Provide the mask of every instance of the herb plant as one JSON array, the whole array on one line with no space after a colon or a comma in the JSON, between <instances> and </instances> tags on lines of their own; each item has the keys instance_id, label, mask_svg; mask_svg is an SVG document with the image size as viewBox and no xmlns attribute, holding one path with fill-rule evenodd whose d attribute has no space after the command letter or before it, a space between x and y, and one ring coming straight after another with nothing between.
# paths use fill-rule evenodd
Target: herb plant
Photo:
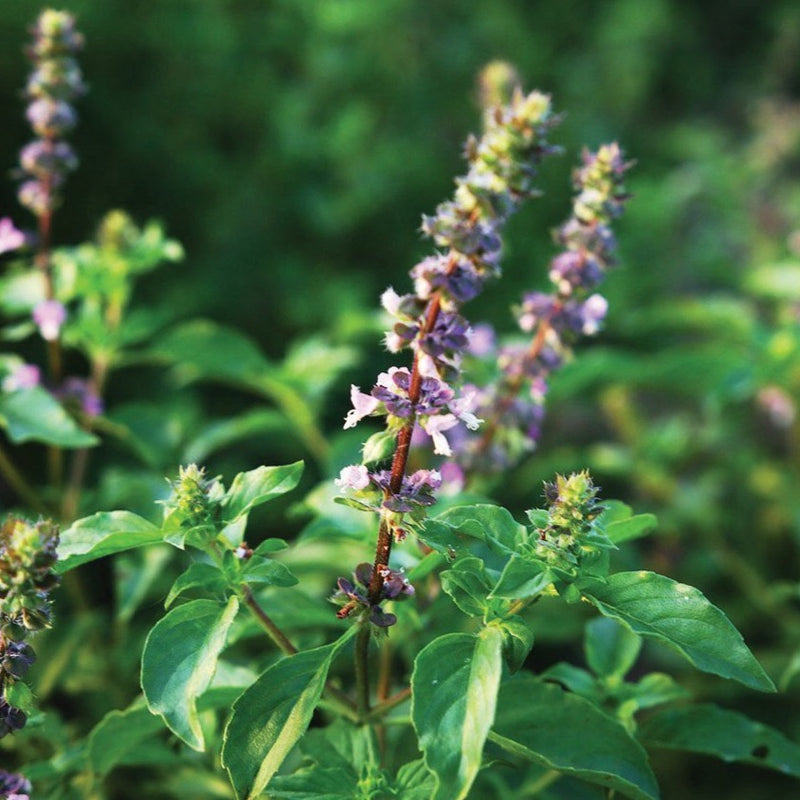
<instances>
[{"instance_id":1,"label":"herb plant","mask_svg":"<svg viewBox=\"0 0 800 800\"><path fill-rule=\"evenodd\" d=\"M775 691L775 685L728 618L700 590L650 570L632 568L635 542L658 527L655 517L603 496L588 469L554 475L531 489L525 518L496 500L497 488L539 444L549 386L586 337L598 333L609 307L599 289L616 256L615 224L632 198L624 185L632 165L616 142L585 150L574 173L572 210L553 236L558 250L546 270L550 291L530 290L513 310L520 331L507 339L467 319L464 308L499 277L506 224L523 203L540 195L537 182L542 164L561 151L549 142L560 121L547 94L522 91L513 68L498 62L484 72L483 132L465 145L466 168L451 198L422 220L422 231L436 248L411 269L412 292L387 289L380 299L390 325L383 343L400 362L381 371L368 393L352 384L342 432L325 433L325 405L335 403L330 387L356 363L354 349L311 339L274 364L244 335L206 320L174 322L164 310L137 307L134 282L163 262L181 260L183 250L153 221L140 227L121 210L108 213L91 243L56 248L52 221L77 159L64 137L77 120L71 104L85 89L76 57L83 41L69 13L45 10L33 30L28 117L38 139L22 150L19 200L36 218L36 232L25 233L7 216L0 223L0 251L10 254L0 287L7 351L1 357L0 423L6 436L0 466L14 504L0 532L0 798L200 797L449 800L471 797L659 797L659 786L648 755L663 749L704 753L800 777L800 749L780 732L709 701L696 702L678 678L650 667L642 647L651 642L700 672L742 685L750 693ZM36 635L65 662L81 657L67 639L68 614L91 608L93 581L113 556L116 603L109 673L140 674L136 697L96 665L94 677L119 704L105 708L78 732L47 701L48 679L36 677ZM171 400L136 399L107 409L108 386L118 372L138 369L171 375L191 397L191 383L215 382L270 403L230 418L211 419L183 410L197 424L174 427ZM239 471L229 480L198 464L211 454L257 433L289 431L292 451L305 458ZM535 640L542 620L578 627L585 667L559 660L541 669ZM108 468L92 487L89 455L115 444L140 460L137 474ZM261 533L268 517L271 531L304 522L292 541ZM349 430L374 418L383 425L357 442Z\"/></svg>"}]
</instances>

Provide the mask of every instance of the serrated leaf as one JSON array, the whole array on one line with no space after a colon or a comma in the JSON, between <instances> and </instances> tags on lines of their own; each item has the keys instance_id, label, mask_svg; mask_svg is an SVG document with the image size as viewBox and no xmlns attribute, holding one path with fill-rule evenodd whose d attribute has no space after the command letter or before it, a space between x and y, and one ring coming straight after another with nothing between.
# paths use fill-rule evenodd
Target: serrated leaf
<instances>
[{"instance_id":1,"label":"serrated leaf","mask_svg":"<svg viewBox=\"0 0 800 800\"><path fill-rule=\"evenodd\" d=\"M513 551L518 543L526 536L524 527L516 521L508 510L500 506L485 504L478 504L467 506L457 506L437 515L436 520L445 523L466 534L485 541L489 544L498 547L502 550Z\"/></svg>"},{"instance_id":2,"label":"serrated leaf","mask_svg":"<svg viewBox=\"0 0 800 800\"><path fill-rule=\"evenodd\" d=\"M634 800L653 800L659 796L657 783L648 763L645 751L626 731L622 725L606 715L585 699L565 692L555 685L542 683L532 676L527 675L503 684L499 694L496 721L489 739L509 752L550 769L615 790Z\"/></svg>"},{"instance_id":3,"label":"serrated leaf","mask_svg":"<svg viewBox=\"0 0 800 800\"><path fill-rule=\"evenodd\" d=\"M9 438L14 444L29 441L37 441L59 447L68 448L86 448L98 444L99 438L81 428L56 399L42 387L37 386L0 395L0 426L6 429Z\"/></svg>"},{"instance_id":4,"label":"serrated leaf","mask_svg":"<svg viewBox=\"0 0 800 800\"><path fill-rule=\"evenodd\" d=\"M225 644L228 630L238 610L238 599L233 595L225 606L211 600L195 600L173 609L153 627L146 640L142 657L141 684L148 707L152 713L161 715L169 728L193 749L202 751L205 745L196 709L196 700L210 684L214 674L218 657Z\"/></svg>"},{"instance_id":5,"label":"serrated leaf","mask_svg":"<svg viewBox=\"0 0 800 800\"><path fill-rule=\"evenodd\" d=\"M652 572L641 571L619 573L609 576L606 582L588 582L581 585L581 594L605 616L618 620L635 633L663 642L681 654L699 669L738 681L759 691L775 691L775 686L745 644L743 638L721 610L712 605L699 590Z\"/></svg>"},{"instance_id":6,"label":"serrated leaf","mask_svg":"<svg viewBox=\"0 0 800 800\"><path fill-rule=\"evenodd\" d=\"M265 788L290 751L305 732L321 696L330 665L336 654L356 631L357 626L351 626L342 637L332 644L299 653L283 659L270 667L235 701L225 732L222 753L222 762L228 773L238 799L254 800Z\"/></svg>"},{"instance_id":7,"label":"serrated leaf","mask_svg":"<svg viewBox=\"0 0 800 800\"><path fill-rule=\"evenodd\" d=\"M501 676L503 635L497 626L487 626L476 636L458 633L443 635L426 646L417 656L412 677L412 719L427 766L437 776L437 788L431 800L461 800L467 795L481 765L483 747L494 717L495 702Z\"/></svg>"},{"instance_id":8,"label":"serrated leaf","mask_svg":"<svg viewBox=\"0 0 800 800\"><path fill-rule=\"evenodd\" d=\"M63 573L80 565L105 556L131 549L161 542L162 538L161 529L138 515L127 511L114 511L112 512L100 512L77 521L61 534L58 550L58 561L55 566L55 572Z\"/></svg>"},{"instance_id":9,"label":"serrated leaf","mask_svg":"<svg viewBox=\"0 0 800 800\"><path fill-rule=\"evenodd\" d=\"M220 569L214 565L202 562L195 562L190 565L174 582L164 603L165 608L169 608L177 597L184 592L191 589L200 588L212 594L222 593L227 585L227 579Z\"/></svg>"},{"instance_id":10,"label":"serrated leaf","mask_svg":"<svg viewBox=\"0 0 800 800\"><path fill-rule=\"evenodd\" d=\"M613 619L601 617L589 621L586 626L584 647L588 664L595 674L602 677L612 676L621 678L631 669L637 658L641 648L641 638Z\"/></svg>"},{"instance_id":11,"label":"serrated leaf","mask_svg":"<svg viewBox=\"0 0 800 800\"><path fill-rule=\"evenodd\" d=\"M441 573L441 584L444 591L450 596L461 611L470 616L481 616L485 614L488 606L487 597L492 588L483 563L480 559L473 557L465 557L456 561L450 569Z\"/></svg>"},{"instance_id":12,"label":"serrated leaf","mask_svg":"<svg viewBox=\"0 0 800 800\"><path fill-rule=\"evenodd\" d=\"M228 524L248 513L252 508L269 501L290 491L298 485L303 469L303 462L299 461L288 465L275 467L262 466L250 471L236 475L223 501L224 520Z\"/></svg>"},{"instance_id":13,"label":"serrated leaf","mask_svg":"<svg viewBox=\"0 0 800 800\"><path fill-rule=\"evenodd\" d=\"M648 746L691 751L715 756L729 762L740 762L757 765L800 778L800 747L774 728L752 720L740 713L720 708L709 703L683 708L664 710L650 717L642 727L639 734L643 742Z\"/></svg>"}]
</instances>

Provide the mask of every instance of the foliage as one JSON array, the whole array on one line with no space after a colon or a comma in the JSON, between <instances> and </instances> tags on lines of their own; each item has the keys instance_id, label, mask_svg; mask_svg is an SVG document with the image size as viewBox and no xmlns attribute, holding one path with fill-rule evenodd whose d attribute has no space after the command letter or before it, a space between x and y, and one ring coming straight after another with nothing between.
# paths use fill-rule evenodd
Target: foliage
<instances>
[{"instance_id":1,"label":"foliage","mask_svg":"<svg viewBox=\"0 0 800 800\"><path fill-rule=\"evenodd\" d=\"M61 247L60 220L72 223L81 192L98 218L97 200L75 170L83 127L101 123L96 109L76 131L74 108L115 93L115 75L87 69L105 11L86 5L87 48L70 13L46 11L31 31L28 119L37 138L21 152L20 203L33 214L35 230L4 215L0 223L2 500L10 512L0 534L0 797L399 798L666 796L688 792L695 763L708 773L707 796L795 792L800 763L793 706L800 661L794 572L800 517L796 492L799 291L797 190L786 177L797 158L797 113L789 103L762 103L751 142L734 144L712 125L664 128L661 153L621 122L621 114L661 81L646 54L661 32L687 24L663 3L632 17L630 3L609 3L593 35L610 48L620 19L635 43L608 60L626 77L593 108L573 75L555 97L578 123L565 122L548 95L522 92L518 73L504 61L480 71L481 130L465 147L466 166L453 195L421 223L435 250L420 258L408 236L419 208L434 205L433 161L456 165L448 150L467 117L462 70L476 70L466 45L510 38L525 12L505 1L478 20L426 11L414 27L414 2L317 4L309 0L254 17L269 33L270 70L301 65L310 81L265 81L274 147L257 155L234 141L225 191L267 214L276 264L268 280L184 250L156 220L139 224L123 210L104 213L91 242ZM232 119L254 124L252 86L235 74L237 43L252 12L201 3L194 29L164 10L177 29L170 57L200 42L227 88L208 117L224 142ZM527 211L528 199L567 197L548 175L561 152L608 129L630 136L637 168L615 142L583 150L573 174L570 212ZM239 211L191 191L180 209L165 202L165 217L221 231ZM388 252L412 260L412 292L384 291L380 316L367 307ZM434 50L450 91L414 81L416 50ZM217 168L185 134L183 154L196 189ZM353 240L372 273L328 269L339 256L329 244ZM410 66L394 89L405 130L378 102L398 57ZM517 234L516 212L540 232L559 218L554 248ZM145 113L126 135L167 148L174 129L157 138ZM235 240L224 252L227 265L252 259L255 243ZM560 41L556 37L519 63L526 75ZM441 140L422 148L430 118L441 120ZM388 323L383 342L402 366L390 366L374 344ZM507 301L515 303L516 333L503 333ZM148 25L141 46L166 55ZM348 58L354 35L371 40ZM269 192L247 181L269 175ZM393 265L391 285L409 288ZM533 283L525 273L550 260ZM127 199L144 189L135 175ZM394 35L416 29L420 42ZM440 28L435 49L422 46Z\"/></svg>"}]
</instances>

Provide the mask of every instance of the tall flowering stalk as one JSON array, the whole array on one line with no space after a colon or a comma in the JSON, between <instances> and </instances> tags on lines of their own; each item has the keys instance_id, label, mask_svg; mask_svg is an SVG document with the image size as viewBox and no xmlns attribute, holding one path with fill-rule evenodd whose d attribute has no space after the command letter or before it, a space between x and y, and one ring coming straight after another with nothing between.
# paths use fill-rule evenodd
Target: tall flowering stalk
<instances>
[{"instance_id":1,"label":"tall flowering stalk","mask_svg":"<svg viewBox=\"0 0 800 800\"><path fill-rule=\"evenodd\" d=\"M74 17L65 11L46 10L41 13L32 29L33 39L27 53L34 67L27 82L26 95L29 101L26 114L36 138L24 147L20 154L22 181L18 193L19 202L37 217L39 237L36 262L45 280L45 300L34 309L34 320L49 344L50 366L55 378L59 378L61 370L58 336L66 315L63 306L55 298L50 251L53 213L60 203L60 190L68 173L77 167L77 157L64 137L76 124L76 115L71 103L85 91L81 70L74 56L83 47L83 36L76 30Z\"/></svg>"},{"instance_id":2,"label":"tall flowering stalk","mask_svg":"<svg viewBox=\"0 0 800 800\"><path fill-rule=\"evenodd\" d=\"M345 418L346 429L368 416L385 416L386 430L365 446L365 464L345 467L337 482L360 509L378 512L380 519L373 570L358 569L362 581L369 578L365 594L356 592L349 580L339 587L349 601L345 608L369 607L372 621L391 625L391 617L376 610L390 588L395 597L396 574L388 567L393 540L404 538L408 526L420 522L442 479L434 469L405 474L414 427L418 426L432 438L435 454L451 455L447 432L461 423L475 429L481 421L471 412L471 396L459 393L461 357L469 342L469 324L459 313L460 305L478 295L487 280L500 274L501 237L506 221L525 199L536 194L533 183L541 159L555 150L545 142L548 131L557 121L551 110L550 97L535 91L527 95L517 89L506 106L498 106L487 117L486 129L481 139L469 138L465 150L470 170L456 181L455 198L439 205L434 215L423 217L422 230L440 249L410 270L416 292L400 296L390 287L382 297L383 306L397 321L385 337L390 352L412 351L412 368L393 367L381 375L368 395L354 385L351 390L352 409ZM370 471L375 449L379 457L392 453L390 470ZM365 657L369 627L364 625L360 650Z\"/></svg>"},{"instance_id":3,"label":"tall flowering stalk","mask_svg":"<svg viewBox=\"0 0 800 800\"><path fill-rule=\"evenodd\" d=\"M52 570L57 557L56 550L59 539L58 528L47 520L33 524L11 517L0 528L0 738L23 727L27 719L26 713L14 704L14 695L9 693L16 682L24 677L35 659L35 653L26 640L34 632L50 626L51 612L50 592L58 585L58 579Z\"/></svg>"},{"instance_id":4,"label":"tall flowering stalk","mask_svg":"<svg viewBox=\"0 0 800 800\"><path fill-rule=\"evenodd\" d=\"M601 146L595 153L584 151L582 164L574 173L575 195L571 217L556 230L555 239L564 248L550 262L549 277L554 287L551 293L533 292L525 294L515 311L519 329L532 336L527 343L505 346L496 353L501 374L497 382L475 391L475 411L487 420L479 435L459 439L457 458L469 471L496 471L508 467L524 452L533 448L539 436L550 375L570 357L574 342L581 336L596 335L607 312L607 300L595 291L615 261L616 241L611 228L612 221L622 215L628 195L624 187L625 172L631 166L616 143ZM491 354L491 345L482 355Z\"/></svg>"}]
</instances>

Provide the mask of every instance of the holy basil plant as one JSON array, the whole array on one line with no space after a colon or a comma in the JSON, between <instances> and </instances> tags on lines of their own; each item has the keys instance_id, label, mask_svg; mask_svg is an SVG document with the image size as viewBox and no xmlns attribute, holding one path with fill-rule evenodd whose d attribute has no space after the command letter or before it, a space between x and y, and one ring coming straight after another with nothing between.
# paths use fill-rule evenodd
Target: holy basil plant
<instances>
[{"instance_id":1,"label":"holy basil plant","mask_svg":"<svg viewBox=\"0 0 800 800\"><path fill-rule=\"evenodd\" d=\"M561 150L548 141L560 121L547 94L523 91L511 66L495 63L482 74L483 131L465 144L467 166L452 196L421 222L434 249L411 269L412 292L387 288L380 301L389 321L383 342L398 362L380 372L367 392L352 384L342 432L325 432L326 391L356 361L352 349L308 339L275 364L238 331L202 319L166 327L170 316L131 309L135 277L183 254L155 222L139 228L122 212L107 214L93 243L53 250L51 220L76 157L65 138L76 121L72 104L85 90L76 58L84 42L70 14L48 10L33 28L28 117L37 138L21 152L20 202L36 217L37 233L28 237L7 218L0 220L0 250L14 259L0 283L4 343L33 338L42 349L47 372L13 352L0 354L0 425L11 444L40 443L48 476L31 479L0 447L0 469L21 509L0 525L0 739L19 745L11 771L0 767L0 799L114 797L114 775L136 776L135 795L337 800L461 800L465 798L659 798L659 784L649 757L659 751L691 751L800 778L800 748L776 729L709 701L707 686L730 680L747 692L775 692L773 682L724 612L693 587L636 566L640 554L632 544L656 528L656 518L603 496L588 470L567 472L528 489L528 514L501 502L503 484L539 443L550 384L583 339L599 332L609 305L599 290L618 254L614 228L631 198L625 184L632 164L615 141L584 151L572 176L572 208L553 234L557 251L546 269L549 286L524 293L513 309L517 332L507 337L464 317L464 307L500 276L505 228L523 203L539 196L538 170ZM30 641L56 619L49 667L33 685L44 698L59 681L86 689L94 718L78 726L39 710L27 678L37 655ZM196 462L258 434L267 434L314 459L241 471L228 483ZM105 412L108 376L128 366L171 370L173 390ZM183 394L197 381L213 381L272 404L211 421ZM100 576L111 561L117 609L109 626L91 615L86 564ZM105 467L94 491L87 491L90 454L111 439L126 446L142 468ZM583 664L540 656L547 624L560 644L583 640ZM83 676L92 625L112 644L108 663ZM54 612L52 592L61 579L82 616L73 627ZM357 455L353 427L377 420ZM112 675L101 703L93 679L105 669ZM138 664L138 686L121 686L132 661ZM89 367L85 377L68 373L76 363Z\"/></svg>"}]
</instances>

